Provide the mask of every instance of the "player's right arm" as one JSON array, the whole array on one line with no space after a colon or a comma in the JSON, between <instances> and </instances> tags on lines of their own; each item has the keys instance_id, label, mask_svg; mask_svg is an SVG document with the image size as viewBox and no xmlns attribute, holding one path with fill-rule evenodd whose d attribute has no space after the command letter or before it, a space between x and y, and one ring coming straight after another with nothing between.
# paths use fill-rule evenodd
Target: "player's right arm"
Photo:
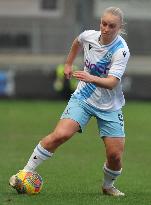
<instances>
[{"instance_id":1,"label":"player's right arm","mask_svg":"<svg viewBox=\"0 0 151 205\"><path fill-rule=\"evenodd\" d=\"M73 63L79 51L81 46L78 40L78 38L76 38L73 42L71 48L67 57L66 62L65 60L64 74L67 79L70 79L72 76L73 71L72 68Z\"/></svg>"}]
</instances>

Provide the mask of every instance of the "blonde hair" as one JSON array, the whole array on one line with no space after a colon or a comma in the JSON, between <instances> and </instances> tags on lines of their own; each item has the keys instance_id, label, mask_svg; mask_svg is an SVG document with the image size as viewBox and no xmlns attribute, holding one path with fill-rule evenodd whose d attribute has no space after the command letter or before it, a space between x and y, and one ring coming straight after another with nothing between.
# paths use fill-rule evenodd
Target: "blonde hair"
<instances>
[{"instance_id":1,"label":"blonde hair","mask_svg":"<svg viewBox=\"0 0 151 205\"><path fill-rule=\"evenodd\" d=\"M124 14L122 10L120 8L116 7L109 7L105 9L103 13L104 16L106 13L110 13L111 14L119 17L121 24L120 34L124 34L125 36L126 32L125 27L126 23L124 21Z\"/></svg>"}]
</instances>

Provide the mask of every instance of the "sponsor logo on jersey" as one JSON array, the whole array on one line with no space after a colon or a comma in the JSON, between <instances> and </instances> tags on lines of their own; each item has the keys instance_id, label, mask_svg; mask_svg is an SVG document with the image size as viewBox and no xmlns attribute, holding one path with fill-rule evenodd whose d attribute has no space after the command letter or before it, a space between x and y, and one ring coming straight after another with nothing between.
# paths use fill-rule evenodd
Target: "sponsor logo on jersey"
<instances>
[{"instance_id":1,"label":"sponsor logo on jersey","mask_svg":"<svg viewBox=\"0 0 151 205\"><path fill-rule=\"evenodd\" d=\"M95 74L99 76L103 74L107 74L109 69L110 68L108 68L104 65L98 63L96 64L92 63L87 59L86 58L85 65L89 70L90 68L90 73Z\"/></svg>"}]
</instances>

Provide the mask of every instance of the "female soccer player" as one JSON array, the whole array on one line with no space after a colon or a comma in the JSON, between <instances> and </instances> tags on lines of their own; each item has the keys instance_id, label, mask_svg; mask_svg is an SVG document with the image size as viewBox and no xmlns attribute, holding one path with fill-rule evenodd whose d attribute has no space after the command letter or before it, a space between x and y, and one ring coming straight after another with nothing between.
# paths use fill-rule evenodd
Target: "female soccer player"
<instances>
[{"instance_id":1,"label":"female soccer player","mask_svg":"<svg viewBox=\"0 0 151 205\"><path fill-rule=\"evenodd\" d=\"M74 40L66 61L64 69L64 73L67 80L74 76L79 82L77 88L71 97L65 110L62 115L60 120L52 133L42 139L36 147L23 171L30 172L34 172L37 166L50 157L51 157L58 147L72 137L77 132L82 132L84 128L92 116L96 118L100 135L104 143L106 151L106 161L103 166L104 178L102 186L102 190L104 194L115 196L122 196L125 194L114 187L114 183L117 177L121 175L122 169L122 156L124 148L124 144L125 140L123 115L121 109L125 102L121 85L121 78L124 72L130 55L128 47L125 41L121 36L123 29L123 13L119 8L111 7L105 10L101 18L100 27L100 31L90 30L85 31L82 33ZM73 72L72 67L74 61L81 47L84 51L84 70ZM10 184L14 187L14 179L15 175L13 175L10 180Z\"/></svg>"}]
</instances>

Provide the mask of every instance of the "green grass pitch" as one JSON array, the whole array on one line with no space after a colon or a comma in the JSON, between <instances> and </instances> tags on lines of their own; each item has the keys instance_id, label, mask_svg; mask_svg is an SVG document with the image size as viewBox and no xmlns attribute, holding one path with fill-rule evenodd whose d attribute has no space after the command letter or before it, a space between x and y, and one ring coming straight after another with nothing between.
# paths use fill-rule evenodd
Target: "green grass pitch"
<instances>
[{"instance_id":1,"label":"green grass pitch","mask_svg":"<svg viewBox=\"0 0 151 205\"><path fill-rule=\"evenodd\" d=\"M151 204L151 137L151 102L128 102L124 108L126 133L126 146L123 160L124 162L122 175L118 180L116 184L127 196L118 198L103 196L100 191L102 176L102 166L105 159L104 148L102 140L98 137L97 126L94 118L90 121L83 134L77 134L70 140L60 147L55 154L52 159L44 162L37 170L44 180L44 184L42 192L36 196L19 195L9 187L8 182L9 177L23 167L27 161L34 148L42 137L48 134L55 126L61 114L65 107L66 102L36 101L27 101L1 100L0 103L0 186L0 205L88 205L135 205L146 205Z\"/></svg>"}]
</instances>

